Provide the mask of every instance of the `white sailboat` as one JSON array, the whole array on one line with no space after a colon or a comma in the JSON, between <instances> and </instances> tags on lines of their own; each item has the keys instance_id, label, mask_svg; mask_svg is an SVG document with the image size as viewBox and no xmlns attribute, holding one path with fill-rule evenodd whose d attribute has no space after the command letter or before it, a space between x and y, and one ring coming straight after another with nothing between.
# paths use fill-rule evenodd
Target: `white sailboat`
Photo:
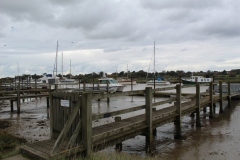
<instances>
[{"instance_id":1,"label":"white sailboat","mask_svg":"<svg viewBox=\"0 0 240 160\"><path fill-rule=\"evenodd\" d=\"M136 85L137 84L136 80L134 80L130 78L128 78L128 64L127 67L127 78L118 78L117 80L119 84L128 85Z\"/></svg>"},{"instance_id":2,"label":"white sailboat","mask_svg":"<svg viewBox=\"0 0 240 160\"><path fill-rule=\"evenodd\" d=\"M60 82L63 83L75 83L75 79L67 78L68 77L63 77L63 52L62 55L62 77L60 78ZM71 74L71 59L70 61L70 76Z\"/></svg>"},{"instance_id":3,"label":"white sailboat","mask_svg":"<svg viewBox=\"0 0 240 160\"><path fill-rule=\"evenodd\" d=\"M163 80L161 77L156 77L155 72L155 40L154 43L154 79L146 82L147 85L154 85L155 88L155 85L164 85L162 86L166 85L170 85L170 82L168 81Z\"/></svg>"}]
</instances>

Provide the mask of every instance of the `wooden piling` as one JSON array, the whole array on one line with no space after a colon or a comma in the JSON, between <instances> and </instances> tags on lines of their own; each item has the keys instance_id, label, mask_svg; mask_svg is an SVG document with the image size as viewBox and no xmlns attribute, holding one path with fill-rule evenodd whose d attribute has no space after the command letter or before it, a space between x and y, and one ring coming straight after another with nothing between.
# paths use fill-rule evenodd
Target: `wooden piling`
<instances>
[{"instance_id":1,"label":"wooden piling","mask_svg":"<svg viewBox=\"0 0 240 160\"><path fill-rule=\"evenodd\" d=\"M148 127L146 130L146 151L147 153L151 153L153 150L153 134L152 117L152 87L146 87L145 92L145 102L146 106L145 111L145 115L146 123Z\"/></svg>"},{"instance_id":2,"label":"wooden piling","mask_svg":"<svg viewBox=\"0 0 240 160\"><path fill-rule=\"evenodd\" d=\"M13 104L13 100L10 100L11 106L11 112L14 112Z\"/></svg>"},{"instance_id":3,"label":"wooden piling","mask_svg":"<svg viewBox=\"0 0 240 160\"><path fill-rule=\"evenodd\" d=\"M176 116L175 125L176 123L175 128L176 126L175 139L180 139L182 136L181 121L181 87L178 83L176 86L176 104L175 102L176 109L178 116Z\"/></svg>"},{"instance_id":4,"label":"wooden piling","mask_svg":"<svg viewBox=\"0 0 240 160\"><path fill-rule=\"evenodd\" d=\"M122 142L117 144L116 145L115 147L116 151L122 151ZM115 122L120 122L121 121L121 117L120 116L116 116L115 118Z\"/></svg>"},{"instance_id":5,"label":"wooden piling","mask_svg":"<svg viewBox=\"0 0 240 160\"><path fill-rule=\"evenodd\" d=\"M20 114L20 82L17 87L17 114Z\"/></svg>"},{"instance_id":6,"label":"wooden piling","mask_svg":"<svg viewBox=\"0 0 240 160\"><path fill-rule=\"evenodd\" d=\"M84 81L83 86L83 91L86 92L86 83Z\"/></svg>"},{"instance_id":7,"label":"wooden piling","mask_svg":"<svg viewBox=\"0 0 240 160\"><path fill-rule=\"evenodd\" d=\"M210 98L209 109L210 110L209 114L209 118L212 119L213 117L213 82L210 82L209 85L209 94Z\"/></svg>"},{"instance_id":8,"label":"wooden piling","mask_svg":"<svg viewBox=\"0 0 240 160\"><path fill-rule=\"evenodd\" d=\"M231 94L230 81L228 81L228 107L231 107Z\"/></svg>"},{"instance_id":9,"label":"wooden piling","mask_svg":"<svg viewBox=\"0 0 240 160\"><path fill-rule=\"evenodd\" d=\"M86 150L86 156L89 156L91 154L92 150L92 116L89 115L92 115L92 95L89 93L84 93L82 96L82 108L81 112L82 122L82 135L83 145Z\"/></svg>"},{"instance_id":10,"label":"wooden piling","mask_svg":"<svg viewBox=\"0 0 240 160\"><path fill-rule=\"evenodd\" d=\"M49 97L46 97L47 103L47 108L49 108L50 107L49 102Z\"/></svg>"},{"instance_id":11,"label":"wooden piling","mask_svg":"<svg viewBox=\"0 0 240 160\"><path fill-rule=\"evenodd\" d=\"M223 100L222 87L222 81L219 81L219 94L220 98L219 102L220 104L220 108L219 113L223 113Z\"/></svg>"},{"instance_id":12,"label":"wooden piling","mask_svg":"<svg viewBox=\"0 0 240 160\"><path fill-rule=\"evenodd\" d=\"M201 127L200 116L200 108L201 110L200 105L200 83L196 83L196 127Z\"/></svg>"},{"instance_id":13,"label":"wooden piling","mask_svg":"<svg viewBox=\"0 0 240 160\"><path fill-rule=\"evenodd\" d=\"M109 83L107 81L107 95L109 92ZM110 101L108 96L107 101L108 103Z\"/></svg>"},{"instance_id":14,"label":"wooden piling","mask_svg":"<svg viewBox=\"0 0 240 160\"><path fill-rule=\"evenodd\" d=\"M155 127L153 130L153 135L156 136L157 134L157 129ZM156 112L156 108L152 108L152 112Z\"/></svg>"}]
</instances>

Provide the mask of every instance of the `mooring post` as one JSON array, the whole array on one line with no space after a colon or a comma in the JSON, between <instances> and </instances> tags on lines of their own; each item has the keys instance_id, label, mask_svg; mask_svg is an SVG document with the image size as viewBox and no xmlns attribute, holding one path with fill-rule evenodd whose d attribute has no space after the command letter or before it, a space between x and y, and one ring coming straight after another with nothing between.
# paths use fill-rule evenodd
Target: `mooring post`
<instances>
[{"instance_id":1,"label":"mooring post","mask_svg":"<svg viewBox=\"0 0 240 160\"><path fill-rule=\"evenodd\" d=\"M176 123L175 127L176 127L175 139L180 139L182 136L181 121L181 85L177 84L176 87L176 101L175 106L176 104L176 110L178 115L176 116L175 125Z\"/></svg>"},{"instance_id":2,"label":"mooring post","mask_svg":"<svg viewBox=\"0 0 240 160\"><path fill-rule=\"evenodd\" d=\"M146 87L145 92L145 104L146 106L145 111L145 115L146 123L148 127L146 130L146 151L147 153L151 153L153 150L153 134L152 117L152 87Z\"/></svg>"},{"instance_id":3,"label":"mooring post","mask_svg":"<svg viewBox=\"0 0 240 160\"><path fill-rule=\"evenodd\" d=\"M82 96L82 110L81 114L82 120L82 137L83 145L86 150L86 156L90 156L90 155L92 151L92 94L88 93L83 93Z\"/></svg>"},{"instance_id":4,"label":"mooring post","mask_svg":"<svg viewBox=\"0 0 240 160\"><path fill-rule=\"evenodd\" d=\"M20 81L17 87L17 114L20 114Z\"/></svg>"},{"instance_id":5,"label":"mooring post","mask_svg":"<svg viewBox=\"0 0 240 160\"><path fill-rule=\"evenodd\" d=\"M219 81L219 89L220 103L220 108L219 113L223 113L223 101L222 88L222 81Z\"/></svg>"},{"instance_id":6,"label":"mooring post","mask_svg":"<svg viewBox=\"0 0 240 160\"><path fill-rule=\"evenodd\" d=\"M200 116L200 108L201 110L200 105L200 84L198 81L196 84L196 127L201 127Z\"/></svg>"},{"instance_id":7,"label":"mooring post","mask_svg":"<svg viewBox=\"0 0 240 160\"><path fill-rule=\"evenodd\" d=\"M25 98L22 99L23 103L25 102ZM24 96L24 90L22 93L22 96Z\"/></svg>"},{"instance_id":8,"label":"mooring post","mask_svg":"<svg viewBox=\"0 0 240 160\"><path fill-rule=\"evenodd\" d=\"M11 106L11 112L15 111L14 110L13 105L13 100L10 100Z\"/></svg>"},{"instance_id":9,"label":"mooring post","mask_svg":"<svg viewBox=\"0 0 240 160\"><path fill-rule=\"evenodd\" d=\"M81 85L80 81L81 82L80 78L79 77L79 91L81 87L80 83Z\"/></svg>"},{"instance_id":10,"label":"mooring post","mask_svg":"<svg viewBox=\"0 0 240 160\"><path fill-rule=\"evenodd\" d=\"M116 145L115 147L116 151L122 151L122 142L121 142L117 144ZM121 121L121 117L120 116L116 116L115 118L115 122L120 122Z\"/></svg>"},{"instance_id":11,"label":"mooring post","mask_svg":"<svg viewBox=\"0 0 240 160\"><path fill-rule=\"evenodd\" d=\"M59 90L58 89L58 84L55 84L55 91Z\"/></svg>"},{"instance_id":12,"label":"mooring post","mask_svg":"<svg viewBox=\"0 0 240 160\"><path fill-rule=\"evenodd\" d=\"M50 107L49 102L49 97L46 97L47 101L47 108L49 108Z\"/></svg>"},{"instance_id":13,"label":"mooring post","mask_svg":"<svg viewBox=\"0 0 240 160\"><path fill-rule=\"evenodd\" d=\"M231 107L231 90L230 85L231 87L230 82L231 81L228 81L228 107Z\"/></svg>"},{"instance_id":14,"label":"mooring post","mask_svg":"<svg viewBox=\"0 0 240 160\"><path fill-rule=\"evenodd\" d=\"M107 81L107 94L109 94L109 83ZM108 96L107 101L108 103L110 101Z\"/></svg>"},{"instance_id":15,"label":"mooring post","mask_svg":"<svg viewBox=\"0 0 240 160\"><path fill-rule=\"evenodd\" d=\"M53 111L53 107L57 107L55 106L53 106L53 94L55 94L51 92L49 93L50 97L50 135L51 139L54 139L54 135L53 132L54 134L53 130L53 126L54 122L53 123L54 119L54 117L53 113L54 115ZM56 112L55 114L57 114Z\"/></svg>"},{"instance_id":16,"label":"mooring post","mask_svg":"<svg viewBox=\"0 0 240 160\"><path fill-rule=\"evenodd\" d=\"M84 81L83 86L83 91L86 92L86 83Z\"/></svg>"},{"instance_id":17,"label":"mooring post","mask_svg":"<svg viewBox=\"0 0 240 160\"><path fill-rule=\"evenodd\" d=\"M210 82L209 85L209 94L210 98L209 109L210 110L209 117L210 119L213 118L213 82Z\"/></svg>"},{"instance_id":18,"label":"mooring post","mask_svg":"<svg viewBox=\"0 0 240 160\"><path fill-rule=\"evenodd\" d=\"M155 128L153 128L153 135L156 136L157 134L157 129ZM156 108L154 108L156 107L152 108L153 115L155 111L156 113Z\"/></svg>"}]
</instances>

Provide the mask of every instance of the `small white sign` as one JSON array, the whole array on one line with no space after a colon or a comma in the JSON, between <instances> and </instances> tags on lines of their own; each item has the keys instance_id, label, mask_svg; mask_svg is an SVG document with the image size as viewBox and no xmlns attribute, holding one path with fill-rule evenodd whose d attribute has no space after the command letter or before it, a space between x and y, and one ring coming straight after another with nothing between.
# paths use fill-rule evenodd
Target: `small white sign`
<instances>
[{"instance_id":1,"label":"small white sign","mask_svg":"<svg viewBox=\"0 0 240 160\"><path fill-rule=\"evenodd\" d=\"M61 100L61 106L68 107L69 107L69 100Z\"/></svg>"}]
</instances>

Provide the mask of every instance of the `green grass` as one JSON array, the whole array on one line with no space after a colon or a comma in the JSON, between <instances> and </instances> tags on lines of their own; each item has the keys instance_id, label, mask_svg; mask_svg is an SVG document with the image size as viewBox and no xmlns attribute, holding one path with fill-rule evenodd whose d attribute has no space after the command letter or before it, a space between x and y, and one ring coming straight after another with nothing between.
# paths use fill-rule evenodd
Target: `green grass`
<instances>
[{"instance_id":1,"label":"green grass","mask_svg":"<svg viewBox=\"0 0 240 160\"><path fill-rule=\"evenodd\" d=\"M22 138L19 138L13 135L9 134L6 132L0 130L0 159L1 159L13 156L19 153L19 146L24 143L26 142L26 140ZM11 125L10 123L6 121L1 121L0 119L0 129L3 129L9 127Z\"/></svg>"}]
</instances>

